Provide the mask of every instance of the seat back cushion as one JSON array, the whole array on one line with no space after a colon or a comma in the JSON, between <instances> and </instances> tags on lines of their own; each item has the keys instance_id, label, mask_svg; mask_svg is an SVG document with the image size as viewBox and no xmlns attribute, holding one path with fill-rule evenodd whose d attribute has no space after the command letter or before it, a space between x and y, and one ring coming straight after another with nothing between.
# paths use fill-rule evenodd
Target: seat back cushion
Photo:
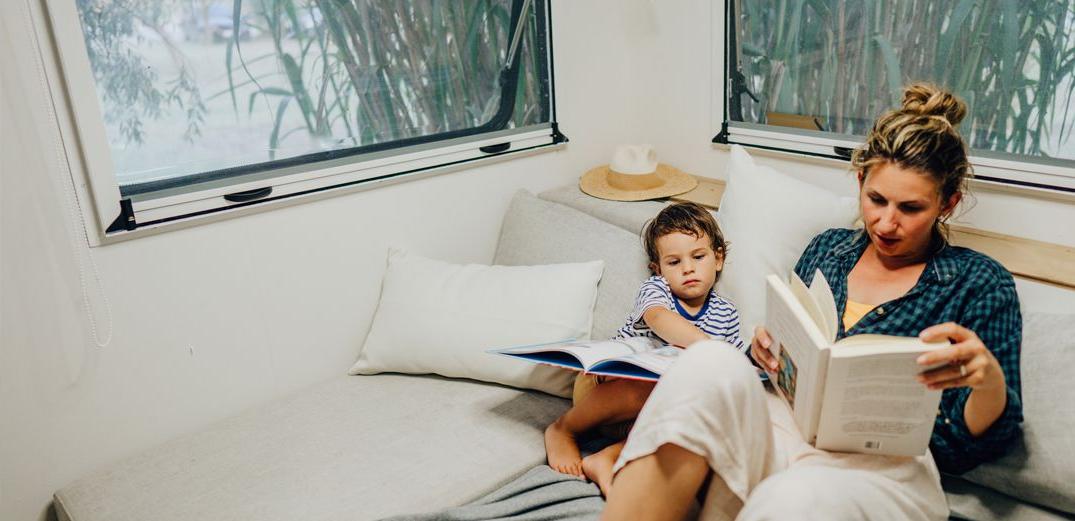
<instances>
[{"instance_id":1,"label":"seat back cushion","mask_svg":"<svg viewBox=\"0 0 1075 521\"><path fill-rule=\"evenodd\" d=\"M1021 357L1021 380L1024 411L1023 438L1012 452L996 461L979 466L962 477L968 481L992 488L1014 497L1075 514L1075 413L1075 388L1062 373L1075 367L1075 314L1025 313Z\"/></svg>"},{"instance_id":2,"label":"seat back cushion","mask_svg":"<svg viewBox=\"0 0 1075 521\"><path fill-rule=\"evenodd\" d=\"M950 519L981 521L1070 521L1071 517L1062 512L1014 498L990 488L975 484L956 476L942 474L942 483L950 511Z\"/></svg>"},{"instance_id":3,"label":"seat back cushion","mask_svg":"<svg viewBox=\"0 0 1075 521\"><path fill-rule=\"evenodd\" d=\"M597 289L591 339L611 339L624 323L633 306L638 288L649 275L646 256L637 235L587 214L557 203L540 199L525 191L519 191L513 198L503 221L499 240L493 260L494 264L510 266L584 262L602 259L605 263L604 272Z\"/></svg>"},{"instance_id":4,"label":"seat back cushion","mask_svg":"<svg viewBox=\"0 0 1075 521\"><path fill-rule=\"evenodd\" d=\"M658 200L627 202L600 199L582 192L577 185L568 185L543 192L537 196L541 199L561 204L572 208L618 227L638 238L646 222L656 216L662 208L672 203L666 200Z\"/></svg>"}]
</instances>

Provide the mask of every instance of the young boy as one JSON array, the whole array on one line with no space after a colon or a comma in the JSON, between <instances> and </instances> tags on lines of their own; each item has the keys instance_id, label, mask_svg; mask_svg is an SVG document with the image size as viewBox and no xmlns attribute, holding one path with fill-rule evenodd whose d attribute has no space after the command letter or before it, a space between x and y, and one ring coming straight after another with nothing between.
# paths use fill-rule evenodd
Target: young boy
<instances>
[{"instance_id":1,"label":"young boy","mask_svg":"<svg viewBox=\"0 0 1075 521\"><path fill-rule=\"evenodd\" d=\"M618 337L645 336L685 348L698 341L711 339L724 340L744 353L746 348L740 337L738 312L732 303L716 294L715 285L724 263L726 244L716 222L706 209L694 203L677 203L665 208L644 227L642 234L652 276L641 285L634 308L623 327L618 332ZM606 496L611 486L612 467L624 445L622 440L582 460L575 436L596 427L635 419L653 388L654 382L580 375L576 380L573 407L545 430L545 441L549 465L557 471L592 479Z\"/></svg>"}]
</instances>

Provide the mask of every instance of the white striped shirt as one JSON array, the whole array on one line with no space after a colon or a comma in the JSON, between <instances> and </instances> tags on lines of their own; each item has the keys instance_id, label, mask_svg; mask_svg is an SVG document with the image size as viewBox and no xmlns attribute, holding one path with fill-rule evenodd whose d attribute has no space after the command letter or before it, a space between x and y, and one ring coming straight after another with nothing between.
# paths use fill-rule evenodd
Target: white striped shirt
<instances>
[{"instance_id":1,"label":"white striped shirt","mask_svg":"<svg viewBox=\"0 0 1075 521\"><path fill-rule=\"evenodd\" d=\"M726 341L745 354L747 348L741 338L739 315L735 305L717 294L714 286L702 307L697 314L692 315L685 310L679 300L673 294L666 280L661 276L655 275L643 282L636 298L634 310L629 314L626 324L618 330L618 338L644 336L665 342L649 328L642 318L645 311L653 307L662 307L676 312L696 326L713 339Z\"/></svg>"}]
</instances>

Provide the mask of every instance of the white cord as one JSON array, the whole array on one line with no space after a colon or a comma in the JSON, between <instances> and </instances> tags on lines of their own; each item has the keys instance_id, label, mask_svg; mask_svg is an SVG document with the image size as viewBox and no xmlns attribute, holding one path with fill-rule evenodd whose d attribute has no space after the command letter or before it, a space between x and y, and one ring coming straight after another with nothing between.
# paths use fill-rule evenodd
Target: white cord
<instances>
[{"instance_id":1,"label":"white cord","mask_svg":"<svg viewBox=\"0 0 1075 521\"><path fill-rule=\"evenodd\" d=\"M49 117L56 125L55 132L51 133L56 160L57 169L61 175L60 184L63 188L65 201L70 217L65 223L73 252L78 266L83 308L88 320L93 340L97 347L102 348L108 346L112 339L113 323L111 305L100 278L99 271L92 254L86 224L74 185L74 180L61 136L61 131L53 96L48 84L47 73L39 44L40 38L30 2L33 0L26 0L23 4L25 21L32 30L32 43L41 91L46 96L44 106ZM86 261L87 260L103 302L107 325L107 333L103 341L100 337L86 279ZM42 4L43 9L48 8Z\"/></svg>"}]
</instances>

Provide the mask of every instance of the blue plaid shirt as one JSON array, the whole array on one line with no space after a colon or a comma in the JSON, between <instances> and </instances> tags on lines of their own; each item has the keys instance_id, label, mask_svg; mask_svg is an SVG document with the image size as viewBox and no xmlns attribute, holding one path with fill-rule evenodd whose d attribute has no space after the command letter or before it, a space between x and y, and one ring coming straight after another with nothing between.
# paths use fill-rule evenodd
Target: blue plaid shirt
<instances>
[{"instance_id":1,"label":"blue plaid shirt","mask_svg":"<svg viewBox=\"0 0 1075 521\"><path fill-rule=\"evenodd\" d=\"M876 307L846 331L840 319L838 337L869 333L916 337L926 327L951 321L974 331L996 358L1003 371L1007 387L1007 405L1001 416L979 437L972 436L964 420L964 407L971 392L969 388L946 389L943 393L930 444L932 453L940 470L950 473L962 473L1006 453L1021 434L1022 411L1019 360L1022 326L1019 304L1012 275L996 261L973 250L947 245L931 257L917 283L907 294ZM795 271L804 282L810 284L816 269L820 269L832 288L839 316L843 316L847 299L847 277L869 243L868 236L860 230L830 229L814 238L798 261Z\"/></svg>"}]
</instances>

